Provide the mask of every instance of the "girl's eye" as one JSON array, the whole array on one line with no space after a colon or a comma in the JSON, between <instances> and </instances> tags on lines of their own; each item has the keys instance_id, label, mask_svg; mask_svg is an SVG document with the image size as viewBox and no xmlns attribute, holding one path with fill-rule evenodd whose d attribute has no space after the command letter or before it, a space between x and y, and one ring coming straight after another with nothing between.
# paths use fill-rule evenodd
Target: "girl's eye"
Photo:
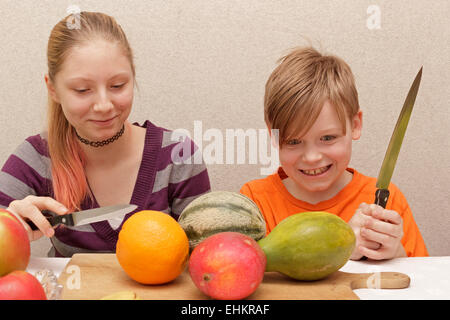
<instances>
[{"instance_id":1,"label":"girl's eye","mask_svg":"<svg viewBox=\"0 0 450 320\"><path fill-rule=\"evenodd\" d=\"M290 146L294 146L300 144L301 142L301 140L297 139L291 139L287 141L286 144Z\"/></svg>"},{"instance_id":2,"label":"girl's eye","mask_svg":"<svg viewBox=\"0 0 450 320\"><path fill-rule=\"evenodd\" d=\"M121 84L115 85L112 86L113 89L118 89L124 86L124 83Z\"/></svg>"},{"instance_id":3,"label":"girl's eye","mask_svg":"<svg viewBox=\"0 0 450 320\"><path fill-rule=\"evenodd\" d=\"M322 137L321 136L321 140L327 142L334 140L336 137L331 135L326 135Z\"/></svg>"},{"instance_id":4,"label":"girl's eye","mask_svg":"<svg viewBox=\"0 0 450 320\"><path fill-rule=\"evenodd\" d=\"M84 93L88 91L90 89L74 89L76 92L82 94L80 93Z\"/></svg>"}]
</instances>

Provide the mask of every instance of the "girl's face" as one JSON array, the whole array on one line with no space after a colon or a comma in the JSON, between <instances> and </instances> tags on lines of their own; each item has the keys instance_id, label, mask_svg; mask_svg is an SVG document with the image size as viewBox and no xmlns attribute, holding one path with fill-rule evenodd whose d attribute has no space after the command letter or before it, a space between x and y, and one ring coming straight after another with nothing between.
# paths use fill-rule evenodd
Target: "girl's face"
<instances>
[{"instance_id":1,"label":"girl's face","mask_svg":"<svg viewBox=\"0 0 450 320\"><path fill-rule=\"evenodd\" d=\"M352 140L356 140L360 137L362 122L362 114L360 111L350 122L350 118L346 120L346 134L343 133L343 129L337 113L333 105L328 101L326 101L316 121L311 128L304 136L294 139L289 140L286 144L282 145L279 152L281 166L287 175L295 184L295 186L299 193L307 195L313 193L333 194L338 192L343 186L344 173L350 161L352 149Z\"/></svg>"},{"instance_id":2,"label":"girl's face","mask_svg":"<svg viewBox=\"0 0 450 320\"><path fill-rule=\"evenodd\" d=\"M56 75L52 84L46 75L46 81L50 95L57 102L61 104L64 115L80 136L92 141L108 139L119 131L130 114L133 99L134 85L134 78L129 60L124 54L120 46L112 42L96 40L88 44L72 48L66 58L60 70Z\"/></svg>"}]
</instances>

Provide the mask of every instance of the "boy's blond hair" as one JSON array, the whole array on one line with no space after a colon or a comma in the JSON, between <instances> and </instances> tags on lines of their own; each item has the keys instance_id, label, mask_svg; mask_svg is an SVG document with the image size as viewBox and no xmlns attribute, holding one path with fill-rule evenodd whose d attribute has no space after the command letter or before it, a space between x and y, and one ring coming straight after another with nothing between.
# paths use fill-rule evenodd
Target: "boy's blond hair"
<instances>
[{"instance_id":1,"label":"boy's blond hair","mask_svg":"<svg viewBox=\"0 0 450 320\"><path fill-rule=\"evenodd\" d=\"M325 101L329 100L335 107L339 118L343 126L344 134L346 133L346 117L352 119L359 110L358 94L355 85L354 77L350 68L341 58L331 55L323 55L310 46L305 48L297 48L279 60L281 62L269 77L265 88L264 109L265 121L270 129L278 129L280 147L290 139L300 137L310 129L316 120Z\"/></svg>"}]
</instances>

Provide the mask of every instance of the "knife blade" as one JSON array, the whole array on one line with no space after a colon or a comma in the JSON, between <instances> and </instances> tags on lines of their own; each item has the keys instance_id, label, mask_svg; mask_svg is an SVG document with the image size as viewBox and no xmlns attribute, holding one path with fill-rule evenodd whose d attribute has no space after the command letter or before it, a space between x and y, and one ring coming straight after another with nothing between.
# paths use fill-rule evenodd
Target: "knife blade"
<instances>
[{"instance_id":1,"label":"knife blade","mask_svg":"<svg viewBox=\"0 0 450 320\"><path fill-rule=\"evenodd\" d=\"M395 166L403 140L409 121L419 88L422 74L423 67L421 67L413 82L406 98L395 127L388 146L382 165L380 169L376 184L377 189L375 193L375 204L379 205L385 209L389 196L389 192L388 187L390 183Z\"/></svg>"},{"instance_id":2,"label":"knife blade","mask_svg":"<svg viewBox=\"0 0 450 320\"><path fill-rule=\"evenodd\" d=\"M46 218L52 226L56 226L60 224L63 224L67 226L79 226L87 224L110 219L117 216L124 215L136 209L138 205L123 204L118 205L109 206L86 210L79 211L63 215L57 215L48 211L45 212L52 214L53 216ZM27 223L32 230L38 230L38 227L31 221L27 219Z\"/></svg>"}]
</instances>

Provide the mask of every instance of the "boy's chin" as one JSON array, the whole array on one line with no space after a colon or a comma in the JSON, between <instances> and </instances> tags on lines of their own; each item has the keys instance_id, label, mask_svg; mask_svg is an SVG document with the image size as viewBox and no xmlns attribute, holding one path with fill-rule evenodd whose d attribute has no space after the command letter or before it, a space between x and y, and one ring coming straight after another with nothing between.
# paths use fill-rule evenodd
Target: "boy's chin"
<instances>
[{"instance_id":1,"label":"boy's chin","mask_svg":"<svg viewBox=\"0 0 450 320\"><path fill-rule=\"evenodd\" d=\"M312 193L316 193L314 194L321 193L325 193L331 190L331 186L329 185L320 185L318 186L303 186L302 190L303 189L305 192Z\"/></svg>"}]
</instances>

